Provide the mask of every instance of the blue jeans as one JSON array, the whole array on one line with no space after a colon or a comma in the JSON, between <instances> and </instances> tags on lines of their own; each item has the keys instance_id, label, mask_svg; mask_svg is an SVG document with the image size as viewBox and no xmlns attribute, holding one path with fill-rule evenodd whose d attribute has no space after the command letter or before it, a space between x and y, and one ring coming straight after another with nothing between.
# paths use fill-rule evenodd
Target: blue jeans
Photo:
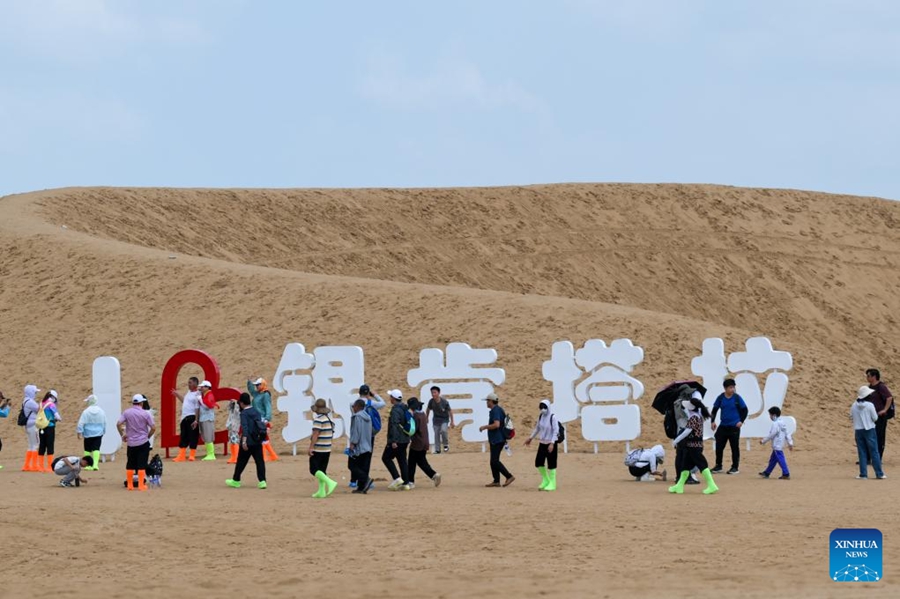
<instances>
[{"instance_id":1,"label":"blue jeans","mask_svg":"<svg viewBox=\"0 0 900 599\"><path fill-rule=\"evenodd\" d=\"M877 434L875 429L863 430L859 429L855 431L855 436L858 454L860 473L860 477L867 477L867 465L871 460L876 476L880 479L883 475L881 460L877 444Z\"/></svg>"}]
</instances>

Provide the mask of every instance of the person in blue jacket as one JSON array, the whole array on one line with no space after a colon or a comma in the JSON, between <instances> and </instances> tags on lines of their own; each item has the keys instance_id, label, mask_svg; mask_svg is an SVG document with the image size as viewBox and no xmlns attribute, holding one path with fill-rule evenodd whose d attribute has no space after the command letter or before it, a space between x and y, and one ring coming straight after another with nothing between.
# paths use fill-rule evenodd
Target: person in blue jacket
<instances>
[{"instance_id":1,"label":"person in blue jacket","mask_svg":"<svg viewBox=\"0 0 900 599\"><path fill-rule=\"evenodd\" d=\"M711 416L712 423L711 427L715 434L715 465L711 472L716 473L722 471L723 456L726 443L730 444L732 456L732 465L726 474L739 474L740 452L740 436L741 428L748 415L748 408L742 397L735 392L735 379L729 378L723 382L724 392L717 397L714 403ZM714 420L721 409L721 414L718 426Z\"/></svg>"}]
</instances>

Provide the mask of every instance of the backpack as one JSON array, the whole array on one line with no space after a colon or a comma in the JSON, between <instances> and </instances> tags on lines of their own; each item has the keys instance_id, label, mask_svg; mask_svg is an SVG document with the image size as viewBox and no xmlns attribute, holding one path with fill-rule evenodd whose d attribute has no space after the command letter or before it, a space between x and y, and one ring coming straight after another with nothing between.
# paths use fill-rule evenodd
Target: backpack
<instances>
[{"instance_id":1,"label":"backpack","mask_svg":"<svg viewBox=\"0 0 900 599\"><path fill-rule=\"evenodd\" d=\"M371 400L367 400L365 410L370 417L372 425L373 434L377 434L381 430L382 426L380 414L376 408L372 405Z\"/></svg>"},{"instance_id":2,"label":"backpack","mask_svg":"<svg viewBox=\"0 0 900 599\"><path fill-rule=\"evenodd\" d=\"M268 433L266 425L263 422L261 418L253 422L253 427L255 430L249 433L248 436L250 439L257 443L261 443L266 440ZM332 427L333 429L333 422Z\"/></svg>"},{"instance_id":3,"label":"backpack","mask_svg":"<svg viewBox=\"0 0 900 599\"><path fill-rule=\"evenodd\" d=\"M558 430L557 443L561 443L565 441L566 435L566 430L563 424L557 420Z\"/></svg>"},{"instance_id":4,"label":"backpack","mask_svg":"<svg viewBox=\"0 0 900 599\"><path fill-rule=\"evenodd\" d=\"M160 454L155 454L149 463L146 471L147 475L152 476L161 476L163 473L163 464L162 460L159 455Z\"/></svg>"},{"instance_id":5,"label":"backpack","mask_svg":"<svg viewBox=\"0 0 900 599\"><path fill-rule=\"evenodd\" d=\"M42 430L46 428L50 425L50 421L47 416L44 408L41 406L37 412L37 415L35 421L35 428Z\"/></svg>"},{"instance_id":6,"label":"backpack","mask_svg":"<svg viewBox=\"0 0 900 599\"><path fill-rule=\"evenodd\" d=\"M26 426L29 416L25 412L25 402L23 401L20 411L17 417L17 426Z\"/></svg>"},{"instance_id":7,"label":"backpack","mask_svg":"<svg viewBox=\"0 0 900 599\"><path fill-rule=\"evenodd\" d=\"M675 414L674 407L671 405L666 408L664 416L664 429L666 436L670 439L675 439L678 434L677 420Z\"/></svg>"},{"instance_id":8,"label":"backpack","mask_svg":"<svg viewBox=\"0 0 900 599\"><path fill-rule=\"evenodd\" d=\"M416 431L416 427L415 420L410 410L406 409L408 410L404 410L405 417L405 421L401 428L404 434L410 437L414 436Z\"/></svg>"},{"instance_id":9,"label":"backpack","mask_svg":"<svg viewBox=\"0 0 900 599\"><path fill-rule=\"evenodd\" d=\"M504 412L504 419L502 429L504 437L507 440L513 439L515 436L515 427L514 423L512 419L509 415Z\"/></svg>"},{"instance_id":10,"label":"backpack","mask_svg":"<svg viewBox=\"0 0 900 599\"><path fill-rule=\"evenodd\" d=\"M640 448L629 451L624 460L624 464L630 467L635 466L638 462L642 461L640 458L643 448Z\"/></svg>"}]
</instances>

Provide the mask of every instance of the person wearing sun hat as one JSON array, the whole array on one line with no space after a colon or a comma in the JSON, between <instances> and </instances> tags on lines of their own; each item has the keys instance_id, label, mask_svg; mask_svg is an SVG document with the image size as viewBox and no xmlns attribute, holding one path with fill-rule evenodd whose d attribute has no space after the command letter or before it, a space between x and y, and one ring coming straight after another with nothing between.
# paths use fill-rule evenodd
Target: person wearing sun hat
<instances>
[{"instance_id":1,"label":"person wearing sun hat","mask_svg":"<svg viewBox=\"0 0 900 599\"><path fill-rule=\"evenodd\" d=\"M852 405L850 413L853 423L856 443L858 452L859 470L858 479L868 479L868 463L871 462L877 478L882 479L887 478L882 469L881 457L878 450L876 429L878 417L877 411L870 397L874 392L867 384L859 388L856 401Z\"/></svg>"},{"instance_id":2,"label":"person wearing sun hat","mask_svg":"<svg viewBox=\"0 0 900 599\"><path fill-rule=\"evenodd\" d=\"M490 463L492 475L492 482L485 485L487 487L501 487L500 476L504 476L505 480L502 486L506 487L514 482L515 478L507 469L500 460L500 454L507 442L503 429L506 417L505 413L499 405L499 397L494 393L489 393L485 399L489 408L489 424L480 426L478 431L487 431L488 440L490 447Z\"/></svg>"},{"instance_id":3,"label":"person wearing sun hat","mask_svg":"<svg viewBox=\"0 0 900 599\"><path fill-rule=\"evenodd\" d=\"M206 453L201 461L215 461L215 420L216 416L215 411L217 405L215 397L211 390L212 386L209 381L203 380L198 387L201 393L201 400L199 406L199 422L200 434L203 439Z\"/></svg>"},{"instance_id":4,"label":"person wearing sun hat","mask_svg":"<svg viewBox=\"0 0 900 599\"><path fill-rule=\"evenodd\" d=\"M338 483L331 479L326 475L331 452L334 432L334 423L329 416L330 411L325 400L319 397L311 408L314 415L312 431L308 452L309 456L309 471L318 481L318 491L311 496L315 498L324 498L332 494Z\"/></svg>"},{"instance_id":5,"label":"person wearing sun hat","mask_svg":"<svg viewBox=\"0 0 900 599\"><path fill-rule=\"evenodd\" d=\"M36 423L37 414L40 409L36 396L41 390L34 385L30 384L24 387L24 398L22 404L23 411L27 420L25 427L24 427L27 439L27 448L25 463L21 471L32 472L40 472L38 465L38 451L40 440Z\"/></svg>"},{"instance_id":6,"label":"person wearing sun hat","mask_svg":"<svg viewBox=\"0 0 900 599\"><path fill-rule=\"evenodd\" d=\"M263 420L269 429L271 428L272 412L272 396L271 392L268 388L266 380L260 377L249 377L247 383L247 388L252 398L252 405L261 415ZM275 461L279 459L277 454L271 446L268 436L263 443L263 454L266 462Z\"/></svg>"},{"instance_id":7,"label":"person wearing sun hat","mask_svg":"<svg viewBox=\"0 0 900 599\"><path fill-rule=\"evenodd\" d=\"M84 449L84 456L92 456L92 465L85 468L87 470L99 471L100 446L106 430L106 414L97 404L97 397L90 394L84 401L87 407L83 410L76 427L77 438L83 439Z\"/></svg>"},{"instance_id":8,"label":"person wearing sun hat","mask_svg":"<svg viewBox=\"0 0 900 599\"><path fill-rule=\"evenodd\" d=\"M144 395L137 394L132 397L132 406L123 412L117 422L117 428L127 446L126 481L128 490L134 490L134 476L137 474L138 490L143 491L147 490L145 475L149 460L150 446L149 438L155 434L156 429L153 417L149 411L143 409Z\"/></svg>"}]
</instances>

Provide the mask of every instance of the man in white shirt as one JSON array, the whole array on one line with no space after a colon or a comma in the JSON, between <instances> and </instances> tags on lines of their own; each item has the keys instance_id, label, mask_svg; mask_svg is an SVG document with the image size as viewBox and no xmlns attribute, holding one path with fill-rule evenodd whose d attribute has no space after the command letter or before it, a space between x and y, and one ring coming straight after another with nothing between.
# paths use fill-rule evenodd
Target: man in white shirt
<instances>
[{"instance_id":1,"label":"man in white shirt","mask_svg":"<svg viewBox=\"0 0 900 599\"><path fill-rule=\"evenodd\" d=\"M202 396L198 388L199 382L198 377L191 377L188 382L188 392L183 396L174 389L172 391L173 395L182 401L182 411L180 425L179 453L174 462L195 461L197 447L199 440L199 415ZM189 447L189 456L185 456Z\"/></svg>"},{"instance_id":2,"label":"man in white shirt","mask_svg":"<svg viewBox=\"0 0 900 599\"><path fill-rule=\"evenodd\" d=\"M60 482L60 486L65 487L78 487L82 483L86 484L87 480L80 478L81 469L93 466L93 460L91 456L85 456L81 457L75 456L65 456L55 459L51 466L55 474L63 477Z\"/></svg>"}]
</instances>

